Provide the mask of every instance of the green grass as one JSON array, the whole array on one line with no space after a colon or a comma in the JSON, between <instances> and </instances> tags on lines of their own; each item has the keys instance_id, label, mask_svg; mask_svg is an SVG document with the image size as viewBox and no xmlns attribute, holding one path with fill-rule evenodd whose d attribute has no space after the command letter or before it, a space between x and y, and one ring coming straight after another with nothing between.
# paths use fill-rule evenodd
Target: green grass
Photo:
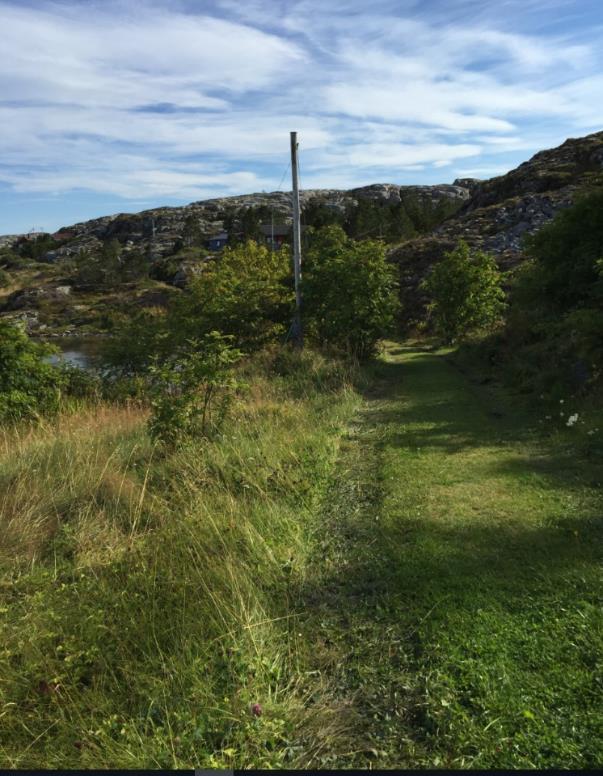
<instances>
[{"instance_id":1,"label":"green grass","mask_svg":"<svg viewBox=\"0 0 603 776\"><path fill-rule=\"evenodd\" d=\"M250 388L221 437L162 457L144 433L145 410L103 404L68 414L47 426L7 430L0 437L0 766L21 768L308 767L596 768L603 759L601 700L601 607L602 471L596 435L543 422L502 394L459 373L445 352L390 344L363 387L350 388L341 369L311 355L298 365L286 359L268 359L272 375L250 366Z\"/></svg>"},{"instance_id":2,"label":"green grass","mask_svg":"<svg viewBox=\"0 0 603 776\"><path fill-rule=\"evenodd\" d=\"M291 747L297 726L311 724L305 701L309 688L298 665L298 631L289 625L304 615L292 604L291 591L307 573L308 536L316 530L317 504L337 450L338 438L359 401L336 368L310 355L300 365L280 364L285 376L268 380L252 370L251 386L219 440L186 446L165 459L152 447L144 430L144 410L101 405L63 417L43 428L6 430L0 450L0 560L3 572L0 590L0 762L3 767L228 767L236 764L275 767L295 759ZM262 705L261 717L250 712L254 702Z\"/></svg>"},{"instance_id":3,"label":"green grass","mask_svg":"<svg viewBox=\"0 0 603 776\"><path fill-rule=\"evenodd\" d=\"M330 537L308 594L312 628L320 633L316 669L328 673L358 717L355 749L326 756L318 765L503 768L596 767L603 761L601 567L602 511L600 459L581 455L581 439L574 429L544 433L538 419L518 411L501 396L469 382L447 361L446 353L392 346L376 371L376 383L343 450L328 505Z\"/></svg>"}]
</instances>

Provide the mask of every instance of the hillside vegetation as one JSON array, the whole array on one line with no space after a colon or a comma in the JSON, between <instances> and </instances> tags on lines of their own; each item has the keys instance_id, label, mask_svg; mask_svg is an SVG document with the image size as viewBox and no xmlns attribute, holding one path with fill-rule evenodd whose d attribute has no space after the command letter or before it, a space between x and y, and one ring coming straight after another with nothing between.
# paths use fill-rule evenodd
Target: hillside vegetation
<instances>
[{"instance_id":1,"label":"hillside vegetation","mask_svg":"<svg viewBox=\"0 0 603 776\"><path fill-rule=\"evenodd\" d=\"M0 765L12 768L597 768L602 760L602 536L603 197L589 177L599 136L591 136L585 184L537 230L526 230L513 271L461 229L441 255L416 254L421 270L408 286L382 240L353 236L332 219L306 234L303 281L305 347L301 349L291 325L295 308L288 253L247 239L223 250L162 304L123 307L112 312L97 374L50 362L51 349L29 337L25 326L0 320ZM108 241L99 255L80 255L71 269L117 295L155 283L122 263L119 245ZM409 314L398 303L417 282L421 298ZM468 224L472 203L440 228Z\"/></svg>"}]
</instances>

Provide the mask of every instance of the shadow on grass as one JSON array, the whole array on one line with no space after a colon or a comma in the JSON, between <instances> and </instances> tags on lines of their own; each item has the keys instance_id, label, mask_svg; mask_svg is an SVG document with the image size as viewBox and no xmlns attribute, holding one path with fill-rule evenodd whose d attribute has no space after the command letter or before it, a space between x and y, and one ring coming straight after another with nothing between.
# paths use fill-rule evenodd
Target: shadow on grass
<instances>
[{"instance_id":1,"label":"shadow on grass","mask_svg":"<svg viewBox=\"0 0 603 776\"><path fill-rule=\"evenodd\" d=\"M307 613L307 624L315 645L314 666L358 711L357 752L346 764L367 767L366 751L383 750L378 767L416 767L418 763L434 763L430 754L441 745L445 757L474 751L471 745L445 737L435 721L442 708L429 689L437 677L466 671L455 690L460 699L468 699L461 727L484 731L482 703L497 703L496 689L482 689L493 659L501 660L497 670L517 676L509 701L521 709L534 665L540 670L540 653L566 649L582 606L598 612L596 576L603 552L603 507L594 487L601 471L591 462L571 461L567 451L539 436L532 420L515 413L484 388L471 385L438 354L402 347L390 349L387 356L398 360L373 363L371 384L364 392L366 407L342 447L338 470L323 505L324 528L315 555L315 572L299 587L296 606ZM465 504L461 494L449 509L460 513L425 517L413 509L412 497L396 506L395 491L385 477L395 473L397 462L429 485L435 471L471 476L471 486L489 488L498 480L506 502L500 510L495 496ZM574 647L572 658L576 684L595 647ZM531 691L549 702L556 675L550 665L540 685ZM498 729L491 728L491 763L510 762L498 759ZM534 758L542 747L541 739L533 738ZM539 502L539 493L551 494L551 502ZM518 712L508 711L511 727ZM524 499L523 487L535 489ZM420 468L423 454L428 458L425 469ZM581 701L570 713L581 713ZM548 515L546 503L555 505ZM542 736L551 733L544 724Z\"/></svg>"},{"instance_id":2,"label":"shadow on grass","mask_svg":"<svg viewBox=\"0 0 603 776\"><path fill-rule=\"evenodd\" d=\"M603 506L590 491L579 512L558 519L542 517L536 524L518 514L508 521L477 519L468 524L406 516L392 517L383 514L384 490L380 480L383 458L393 449L440 451L453 457L446 464L454 469L454 454L485 447L494 454L470 464L487 479L491 475L504 475L521 487L521 478L538 476L540 487L555 491L590 490L600 482L600 468L574 459L567 450L555 448L539 437L535 427L506 409L500 417L485 389L474 389L438 355L402 347L389 350L389 355L406 354L404 361L379 361L371 366L373 381L364 394L367 405L343 451L343 464L325 508L331 544L323 553L346 558L342 571L330 575L319 574L306 584L302 597L310 605L343 607L387 593L425 599L425 606L433 605L433 596L454 593L465 599L486 587L492 595L497 587L506 597L514 592L520 597L541 579L551 586L553 579L600 561L603 532Z\"/></svg>"},{"instance_id":3,"label":"shadow on grass","mask_svg":"<svg viewBox=\"0 0 603 776\"><path fill-rule=\"evenodd\" d=\"M360 424L368 431L379 426L381 430L380 444L409 449L438 450L451 454L477 448L501 448L501 453L515 445L518 450L524 445L528 451L524 457L502 458L496 465L501 473L542 475L552 488L579 484L598 488L603 480L603 461L595 457L588 460L578 459L570 444L554 444L538 423L538 419L523 408L510 405L508 400L477 384L470 384L464 376L431 348L419 350L410 346L390 349L389 355L403 354L413 356L401 362L376 361L369 367L374 380L370 386L360 389L368 405Z\"/></svg>"}]
</instances>

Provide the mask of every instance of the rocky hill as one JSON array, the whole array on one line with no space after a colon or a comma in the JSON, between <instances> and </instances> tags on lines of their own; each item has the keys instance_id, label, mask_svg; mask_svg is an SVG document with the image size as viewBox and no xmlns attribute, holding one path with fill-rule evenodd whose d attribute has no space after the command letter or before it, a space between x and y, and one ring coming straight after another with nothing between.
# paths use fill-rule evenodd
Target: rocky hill
<instances>
[{"instance_id":1,"label":"rocky hill","mask_svg":"<svg viewBox=\"0 0 603 776\"><path fill-rule=\"evenodd\" d=\"M423 317L425 300L420 290L420 284L433 264L437 261L461 239L496 256L502 269L508 270L522 260L522 243L524 236L535 232L552 219L557 211L571 204L578 193L590 187L603 185L603 131L576 139L569 139L557 148L541 151L509 173L474 185L471 195L457 213L427 236L407 241L390 252L391 259L399 264L402 299L407 323L418 323Z\"/></svg>"},{"instance_id":2,"label":"rocky hill","mask_svg":"<svg viewBox=\"0 0 603 776\"><path fill-rule=\"evenodd\" d=\"M241 213L255 211L263 222L288 223L291 218L291 194L286 192L264 192L195 202L181 207L161 207L134 214L115 214L63 227L52 235L14 235L0 238L0 251L7 251L0 255L0 264L9 270L10 282L0 286L0 315L23 321L31 333L47 336L65 336L105 331L111 320L138 307L163 306L176 289L183 287L202 270L211 252L203 247L211 236L220 233L228 223L240 225ZM304 211L318 206L323 212L343 214L367 205L382 204L389 213L402 201L411 200L427 212L455 210L469 200L475 182L465 180L436 186L401 186L393 184L376 184L349 190L322 189L302 191L300 197ZM99 266L110 259L116 240L119 245L119 267L125 270L123 277L108 285ZM84 255L90 258L97 268L96 278L84 277L77 267ZM141 267L135 283L129 268Z\"/></svg>"},{"instance_id":3,"label":"rocky hill","mask_svg":"<svg viewBox=\"0 0 603 776\"><path fill-rule=\"evenodd\" d=\"M179 207L164 207L151 209L135 214L115 214L63 227L56 233L63 243L56 251L47 252L46 260L51 261L86 250L97 250L102 242L116 239L127 249L134 249L149 253L151 260L171 255L188 230L194 229L208 237L224 229L224 220L228 213L244 208L266 208L273 212L275 220L288 222L291 216L291 193L279 191L210 199ZM376 184L349 190L321 189L300 191L301 208L317 201L341 212L363 200L393 204L400 201L403 196L410 195L435 204L443 200L467 202L471 194L473 181L468 179L461 182L431 186L401 186L393 184Z\"/></svg>"},{"instance_id":4,"label":"rocky hill","mask_svg":"<svg viewBox=\"0 0 603 776\"><path fill-rule=\"evenodd\" d=\"M102 330L116 310L130 311L133 306L160 306L202 268L208 251L201 247L206 239L222 231L234 216L251 208L280 223L290 221L291 204L289 192L261 193L198 201L182 207L160 207L134 214L116 214L66 226L55 233L30 266L2 264L9 270L10 282L0 286L0 314L23 319L33 333L73 333ZM592 185L603 185L603 131L581 138L568 140L557 148L540 152L508 174L485 181L458 178L454 183L431 186L401 186L394 184L376 184L349 190L306 190L301 193L302 208L308 213L317 205L340 214L378 204L393 219L400 218L396 205L411 199L429 211L444 205L443 213L455 211L430 233L404 242L390 249L390 259L399 265L401 292L406 322L411 325L423 319L425 302L419 287L431 266L462 239L495 255L502 269L509 269L522 260L522 239L552 219L557 211L571 204L579 192ZM120 282L109 290L102 283L90 285L73 275L73 259L84 251L103 260L103 249L117 240L122 264L141 262L147 267L137 282ZM21 241L17 254L32 256L23 247L24 236L0 236L0 251L5 251ZM382 230L365 232L378 236ZM163 264L170 270L162 274Z\"/></svg>"}]
</instances>

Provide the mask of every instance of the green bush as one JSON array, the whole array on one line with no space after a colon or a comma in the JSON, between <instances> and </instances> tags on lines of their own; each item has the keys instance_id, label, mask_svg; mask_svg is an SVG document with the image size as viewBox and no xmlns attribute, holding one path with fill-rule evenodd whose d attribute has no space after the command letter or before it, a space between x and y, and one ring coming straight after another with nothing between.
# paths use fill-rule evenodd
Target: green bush
<instances>
[{"instance_id":1,"label":"green bush","mask_svg":"<svg viewBox=\"0 0 603 776\"><path fill-rule=\"evenodd\" d=\"M61 369L47 362L46 358L57 350L50 346L33 342L22 329L0 320L0 420L12 421L29 418L56 411L59 405L62 389L65 384L65 375Z\"/></svg>"},{"instance_id":2,"label":"green bush","mask_svg":"<svg viewBox=\"0 0 603 776\"><path fill-rule=\"evenodd\" d=\"M340 349L360 359L370 356L374 351L379 340L391 330L398 307L394 267L386 261L384 244L373 240L355 241L347 237L340 226L329 226L317 231L306 255L303 272L303 317L309 337L322 346L327 345Z\"/></svg>"},{"instance_id":3,"label":"green bush","mask_svg":"<svg viewBox=\"0 0 603 776\"><path fill-rule=\"evenodd\" d=\"M501 286L502 277L494 259L481 251L471 251L467 244L462 240L455 249L446 254L443 260L436 264L422 286L431 298L429 307L435 331L449 343L463 337L476 330L490 327L501 317L505 303L505 295Z\"/></svg>"},{"instance_id":4,"label":"green bush","mask_svg":"<svg viewBox=\"0 0 603 776\"><path fill-rule=\"evenodd\" d=\"M232 366L242 356L241 352L230 345L232 338L214 331L207 334L200 340L187 342L187 347L176 352L166 361L151 368L153 385L152 390L151 415L148 426L152 439L168 447L174 447L176 443L187 437L205 436L210 432L218 429L226 415L232 394L239 384L232 372Z\"/></svg>"},{"instance_id":5,"label":"green bush","mask_svg":"<svg viewBox=\"0 0 603 776\"><path fill-rule=\"evenodd\" d=\"M603 370L603 191L594 191L579 198L573 206L559 212L553 220L534 235L526 239L525 247L528 257L510 276L510 301L504 329L486 345L491 352L490 362L508 384L522 393L552 398L562 398L580 393L592 392L601 381ZM479 348L473 352L479 357Z\"/></svg>"},{"instance_id":6,"label":"green bush","mask_svg":"<svg viewBox=\"0 0 603 776\"><path fill-rule=\"evenodd\" d=\"M63 376L65 393L75 398L86 399L99 399L101 395L102 382L100 377L79 367L68 363L63 363L60 368Z\"/></svg>"},{"instance_id":7,"label":"green bush","mask_svg":"<svg viewBox=\"0 0 603 776\"><path fill-rule=\"evenodd\" d=\"M4 248L0 250L0 266L5 269L12 270L10 269L18 270L28 266L30 262L25 258L19 255L16 251L9 248Z\"/></svg>"},{"instance_id":8,"label":"green bush","mask_svg":"<svg viewBox=\"0 0 603 776\"><path fill-rule=\"evenodd\" d=\"M207 264L202 274L191 283L187 292L180 297L170 311L169 322L170 329L185 338L198 337L215 330L231 336L235 344L248 350L257 349L285 334L289 325L293 297L291 287L291 261L289 251L285 249L273 252L267 247L250 241L232 248L226 248L221 256L214 261Z\"/></svg>"},{"instance_id":9,"label":"green bush","mask_svg":"<svg viewBox=\"0 0 603 776\"><path fill-rule=\"evenodd\" d=\"M603 257L603 189L582 197L571 207L558 213L554 220L526 241L527 252L535 260L536 282L533 288L538 299L554 309L565 311L580 306L600 305L603 301L603 283L601 271L601 261Z\"/></svg>"}]
</instances>

